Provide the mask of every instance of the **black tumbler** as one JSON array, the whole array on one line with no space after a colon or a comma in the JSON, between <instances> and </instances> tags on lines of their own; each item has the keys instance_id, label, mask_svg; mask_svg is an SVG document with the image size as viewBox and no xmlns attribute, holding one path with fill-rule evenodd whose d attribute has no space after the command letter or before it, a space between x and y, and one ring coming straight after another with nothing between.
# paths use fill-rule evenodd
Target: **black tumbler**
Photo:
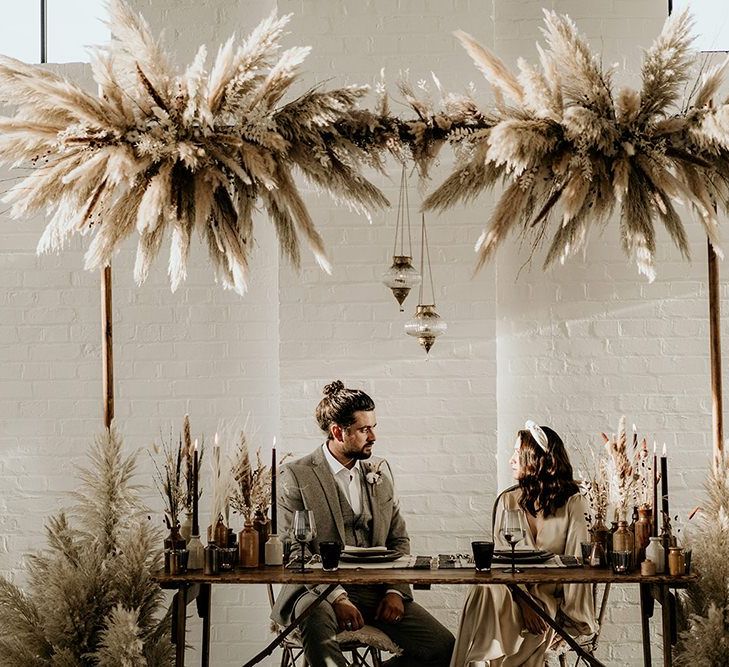
<instances>
[{"instance_id":1,"label":"black tumbler","mask_svg":"<svg viewBox=\"0 0 729 667\"><path fill-rule=\"evenodd\" d=\"M342 548L340 543L335 541L323 541L319 543L319 551L322 562L322 566L325 571L333 571L338 569L339 561Z\"/></svg>"},{"instance_id":2,"label":"black tumbler","mask_svg":"<svg viewBox=\"0 0 729 667\"><path fill-rule=\"evenodd\" d=\"M489 572L491 569L492 560L494 551L494 542L490 541L475 541L471 543L473 553L475 568L479 571Z\"/></svg>"}]
</instances>

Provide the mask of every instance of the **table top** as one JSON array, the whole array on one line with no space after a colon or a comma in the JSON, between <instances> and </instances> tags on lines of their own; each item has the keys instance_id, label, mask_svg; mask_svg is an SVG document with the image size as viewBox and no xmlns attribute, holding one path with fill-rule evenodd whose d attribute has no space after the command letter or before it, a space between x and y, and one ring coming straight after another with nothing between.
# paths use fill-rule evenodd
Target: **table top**
<instances>
[{"instance_id":1,"label":"table top","mask_svg":"<svg viewBox=\"0 0 729 667\"><path fill-rule=\"evenodd\" d=\"M660 575L643 576L638 572L617 575L607 568L561 568L525 569L512 575L510 570L494 570L490 573L478 572L473 569L342 569L332 572L326 572L321 569L310 569L303 574L295 569L285 569L280 566L262 566L257 568L239 569L215 575L205 575L201 570L189 572L183 575L170 575L160 571L153 575L162 588L178 588L184 584L208 583L213 584L333 584L354 585L399 584L429 585L442 584L446 585L479 584L529 584L552 583L570 584L587 583L608 583L623 584L634 583L661 584L681 589L697 578L696 574L681 576Z\"/></svg>"}]
</instances>

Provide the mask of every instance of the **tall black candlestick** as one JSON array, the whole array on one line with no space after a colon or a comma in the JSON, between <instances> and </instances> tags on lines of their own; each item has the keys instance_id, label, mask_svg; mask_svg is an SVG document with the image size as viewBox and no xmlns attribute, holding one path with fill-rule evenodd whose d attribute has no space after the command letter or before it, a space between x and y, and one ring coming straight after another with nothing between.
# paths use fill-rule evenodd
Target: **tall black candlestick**
<instances>
[{"instance_id":1,"label":"tall black candlestick","mask_svg":"<svg viewBox=\"0 0 729 667\"><path fill-rule=\"evenodd\" d=\"M660 515L658 507L658 482L657 457L654 453L653 458L653 466L652 470L653 476L653 517L652 536L658 536L659 534L658 524Z\"/></svg>"},{"instance_id":2,"label":"tall black candlestick","mask_svg":"<svg viewBox=\"0 0 729 667\"><path fill-rule=\"evenodd\" d=\"M272 534L277 534L277 499L276 495L277 491L277 469L275 441L272 450L271 479L271 530Z\"/></svg>"},{"instance_id":3,"label":"tall black candlestick","mask_svg":"<svg viewBox=\"0 0 729 667\"><path fill-rule=\"evenodd\" d=\"M662 508L664 525L668 526L669 517L670 517L669 511L668 484L667 459L664 449L664 453L661 457L661 482Z\"/></svg>"},{"instance_id":4,"label":"tall black candlestick","mask_svg":"<svg viewBox=\"0 0 729 667\"><path fill-rule=\"evenodd\" d=\"M198 504L198 489L199 467L199 459L197 447L194 450L193 473L193 488L192 509L193 513L192 524L192 534L199 536Z\"/></svg>"}]
</instances>

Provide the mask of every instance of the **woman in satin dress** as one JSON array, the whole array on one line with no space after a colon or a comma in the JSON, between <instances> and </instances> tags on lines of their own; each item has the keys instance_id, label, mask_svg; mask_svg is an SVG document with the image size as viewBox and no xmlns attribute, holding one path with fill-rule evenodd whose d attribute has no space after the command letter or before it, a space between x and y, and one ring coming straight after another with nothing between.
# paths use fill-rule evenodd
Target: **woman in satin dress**
<instances>
[{"instance_id":1,"label":"woman in satin dress","mask_svg":"<svg viewBox=\"0 0 729 667\"><path fill-rule=\"evenodd\" d=\"M503 495L496 514L494 539L497 549L510 549L498 532L504 509L521 509L526 518L526 535L519 547L546 550L558 554L581 555L580 543L588 540L584 500L579 491L565 447L560 437L553 430L530 421L518 433L510 464L519 487ZM451 667L467 667L470 661L482 661L489 667L544 667L546 654L556 634L532 609L515 599L504 585L476 585L471 587L464 606L452 660ZM537 584L522 587L555 619L559 613L560 623L576 636L594 633L596 625L591 586L585 585Z\"/></svg>"}]
</instances>

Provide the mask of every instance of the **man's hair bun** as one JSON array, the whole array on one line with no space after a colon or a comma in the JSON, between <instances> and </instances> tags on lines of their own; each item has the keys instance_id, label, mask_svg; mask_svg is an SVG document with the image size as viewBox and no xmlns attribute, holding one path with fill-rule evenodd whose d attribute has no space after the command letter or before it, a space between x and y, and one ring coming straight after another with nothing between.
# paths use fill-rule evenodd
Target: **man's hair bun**
<instances>
[{"instance_id":1,"label":"man's hair bun","mask_svg":"<svg viewBox=\"0 0 729 667\"><path fill-rule=\"evenodd\" d=\"M335 380L324 387L323 394L329 397L333 396L345 389L345 386L343 382L339 380Z\"/></svg>"}]
</instances>

